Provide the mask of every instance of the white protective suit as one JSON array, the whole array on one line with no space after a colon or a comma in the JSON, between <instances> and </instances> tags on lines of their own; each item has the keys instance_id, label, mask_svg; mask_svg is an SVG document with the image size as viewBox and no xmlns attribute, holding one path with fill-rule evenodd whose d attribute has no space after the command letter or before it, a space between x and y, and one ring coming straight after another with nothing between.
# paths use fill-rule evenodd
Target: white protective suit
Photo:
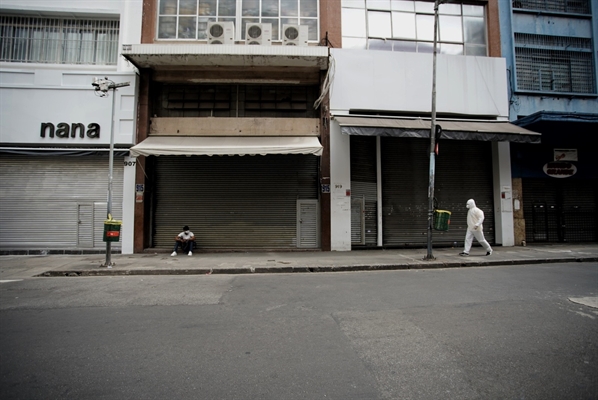
<instances>
[{"instance_id":1,"label":"white protective suit","mask_svg":"<svg viewBox=\"0 0 598 400\"><path fill-rule=\"evenodd\" d=\"M476 207L475 201L472 198L467 201L466 207L468 208L467 221L468 228L467 229L464 245L464 254L468 255L471 248L474 236L486 251L488 255L492 254L492 249L488 242L485 239L483 233L483 228L484 214L482 210Z\"/></svg>"}]
</instances>

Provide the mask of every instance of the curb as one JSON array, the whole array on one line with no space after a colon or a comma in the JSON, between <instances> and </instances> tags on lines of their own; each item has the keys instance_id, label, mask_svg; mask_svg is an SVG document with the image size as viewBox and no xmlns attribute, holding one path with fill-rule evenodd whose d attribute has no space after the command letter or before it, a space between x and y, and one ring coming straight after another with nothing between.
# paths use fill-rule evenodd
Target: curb
<instances>
[{"instance_id":1,"label":"curb","mask_svg":"<svg viewBox=\"0 0 598 400\"><path fill-rule=\"evenodd\" d=\"M500 266L535 264L564 263L577 262L598 262L598 257L576 257L572 258L556 258L548 259L489 261L463 262L433 262L422 264L396 264L321 266L312 267L304 266L282 267L253 267L218 269L208 268L182 269L149 269L143 270L110 268L80 270L75 269L67 270L51 270L34 276L37 277L63 277L108 276L136 276L159 275L217 275L264 274L291 273L314 273L337 272L379 271L398 270L415 270L449 268Z\"/></svg>"}]
</instances>

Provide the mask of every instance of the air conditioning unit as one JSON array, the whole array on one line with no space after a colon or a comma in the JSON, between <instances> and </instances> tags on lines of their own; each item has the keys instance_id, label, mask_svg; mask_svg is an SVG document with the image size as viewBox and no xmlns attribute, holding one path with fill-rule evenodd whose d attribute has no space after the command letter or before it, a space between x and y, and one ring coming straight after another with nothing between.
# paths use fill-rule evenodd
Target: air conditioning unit
<instances>
[{"instance_id":1,"label":"air conditioning unit","mask_svg":"<svg viewBox=\"0 0 598 400\"><path fill-rule=\"evenodd\" d=\"M207 31L208 40L208 44L234 44L234 23L231 21L225 21L221 22L208 22Z\"/></svg>"},{"instance_id":2,"label":"air conditioning unit","mask_svg":"<svg viewBox=\"0 0 598 400\"><path fill-rule=\"evenodd\" d=\"M286 46L308 46L308 25L289 25L285 24L282 31L283 45Z\"/></svg>"},{"instance_id":3,"label":"air conditioning unit","mask_svg":"<svg viewBox=\"0 0 598 400\"><path fill-rule=\"evenodd\" d=\"M245 36L245 40L247 45L271 45L272 35L272 24L268 23L247 23L246 27Z\"/></svg>"}]
</instances>

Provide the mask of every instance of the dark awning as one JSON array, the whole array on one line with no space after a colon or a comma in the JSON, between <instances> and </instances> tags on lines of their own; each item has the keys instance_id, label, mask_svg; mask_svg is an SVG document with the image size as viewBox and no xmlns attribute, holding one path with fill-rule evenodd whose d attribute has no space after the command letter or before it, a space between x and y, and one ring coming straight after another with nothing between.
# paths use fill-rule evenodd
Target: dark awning
<instances>
[{"instance_id":1,"label":"dark awning","mask_svg":"<svg viewBox=\"0 0 598 400\"><path fill-rule=\"evenodd\" d=\"M530 126L541 122L560 123L587 123L598 124L598 114L580 113L571 113L548 111L540 111L519 119L513 122L516 125L524 127Z\"/></svg>"},{"instance_id":2,"label":"dark awning","mask_svg":"<svg viewBox=\"0 0 598 400\"><path fill-rule=\"evenodd\" d=\"M442 130L441 139L491 141L505 141L525 143L540 143L541 134L518 126L506 121L454 120L437 119L436 124L441 126ZM369 117L335 116L334 119L340 124L342 134L366 136L405 137L420 138L429 138L431 123L430 119L416 118L383 118Z\"/></svg>"}]
</instances>

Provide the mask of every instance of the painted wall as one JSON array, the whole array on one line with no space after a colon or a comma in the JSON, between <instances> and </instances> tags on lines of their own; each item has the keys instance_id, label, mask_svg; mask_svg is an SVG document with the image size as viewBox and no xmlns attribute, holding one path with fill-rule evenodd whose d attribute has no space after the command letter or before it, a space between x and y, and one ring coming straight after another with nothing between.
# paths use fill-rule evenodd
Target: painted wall
<instances>
[{"instance_id":1,"label":"painted wall","mask_svg":"<svg viewBox=\"0 0 598 400\"><path fill-rule=\"evenodd\" d=\"M62 147L85 147L92 146L107 147L110 143L111 116L113 95L111 90L108 97L98 97L91 84L95 74L43 69L30 70L26 71L4 69L0 71L0 143L15 145L21 144ZM115 102L114 144L119 145L134 145L136 100L136 77L134 73L102 74L115 82L131 82L131 86L117 89ZM60 123L83 123L87 129L83 138L78 130L75 137L50 137L49 131L45 129L43 136L41 127L42 123L51 123L56 126ZM99 132L94 129L90 131L89 125L93 123L98 124Z\"/></svg>"},{"instance_id":2,"label":"painted wall","mask_svg":"<svg viewBox=\"0 0 598 400\"><path fill-rule=\"evenodd\" d=\"M431 108L432 76L432 54L375 51L344 49L331 49L331 54L335 61L335 70L331 92L330 108L332 112L347 112L351 109L396 111L416 113L429 113ZM447 56L439 54L437 60L437 112L470 115L481 115L508 118L507 80L505 59L500 58L461 56Z\"/></svg>"}]
</instances>

